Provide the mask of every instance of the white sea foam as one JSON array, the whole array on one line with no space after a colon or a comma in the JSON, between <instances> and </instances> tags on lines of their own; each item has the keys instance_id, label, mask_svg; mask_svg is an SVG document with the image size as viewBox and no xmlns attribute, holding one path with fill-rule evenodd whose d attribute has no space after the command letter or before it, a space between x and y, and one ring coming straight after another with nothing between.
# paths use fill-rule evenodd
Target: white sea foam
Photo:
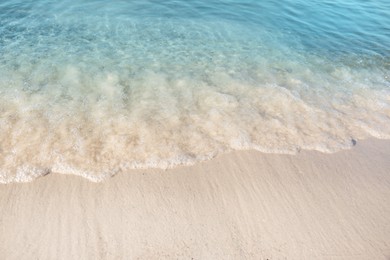
<instances>
[{"instance_id":1,"label":"white sea foam","mask_svg":"<svg viewBox=\"0 0 390 260\"><path fill-rule=\"evenodd\" d=\"M373 136L380 138L390 138L390 92L386 90L376 90L367 85L377 76L373 71L345 71L341 68L335 68L331 73L320 74L305 67L294 67L291 73L259 69L262 78L273 78L268 82L255 84L236 79L222 72L209 75L203 82L189 77L179 77L150 71L133 78L125 74L103 71L95 76L74 66L64 66L53 82L48 82L44 91L27 91L18 71L10 71L0 82L1 95L0 138L1 182L28 181L51 172L65 173L79 175L94 181L100 181L120 171L135 168L168 168L179 165L188 165L211 158L220 153L243 149L251 149L274 153L294 153L302 149L332 152L352 147L354 139L358 140ZM337 81L330 80L332 73L337 75ZM332 85L339 81L337 88ZM131 83L131 88L127 87L126 83Z\"/></svg>"}]
</instances>

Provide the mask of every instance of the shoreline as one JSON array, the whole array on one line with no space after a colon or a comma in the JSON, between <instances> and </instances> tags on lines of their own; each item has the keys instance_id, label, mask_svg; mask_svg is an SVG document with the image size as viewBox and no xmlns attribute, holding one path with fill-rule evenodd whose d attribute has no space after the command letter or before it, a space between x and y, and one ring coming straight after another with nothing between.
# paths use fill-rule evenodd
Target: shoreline
<instances>
[{"instance_id":1,"label":"shoreline","mask_svg":"<svg viewBox=\"0 0 390 260\"><path fill-rule=\"evenodd\" d=\"M232 154L244 152L245 153L253 153L280 156L296 156L303 152L309 153L334 154L354 149L358 141L352 138L351 141L351 146L341 147L337 150L332 151L298 147L293 150L272 150L262 149L258 147L251 147L239 149L232 149L225 151L220 151L195 158L187 159L182 162L177 164L170 162L176 159L165 161L161 159L162 163L157 163L158 166L144 166L150 164L150 162L140 163L123 163L113 168L105 168L101 170L102 174L98 174L97 171L85 172L71 166L55 163L48 167L34 167L29 164L22 164L15 172L17 173L1 176L0 174L0 185L23 183L28 183L33 182L40 178L45 177L48 175L71 175L83 178L91 182L98 183L102 183L119 174L135 173L139 171L171 171L180 168L187 168L196 167L197 165L207 163L221 157L228 157ZM359 140L359 143L369 142L374 140L388 142L390 143L390 139L385 137L381 138L369 137L371 138Z\"/></svg>"},{"instance_id":2,"label":"shoreline","mask_svg":"<svg viewBox=\"0 0 390 260\"><path fill-rule=\"evenodd\" d=\"M372 139L359 142L354 148L330 154L304 150L295 155L277 154L266 154L254 151L235 151L192 166L182 166L168 170L154 169L131 170L127 173L122 172L99 183L91 182L81 177L52 173L28 183L0 184L0 258L7 259L62 259L79 258L115 259L119 258L154 259L388 259L390 255L390 171L390 141Z\"/></svg>"}]
</instances>

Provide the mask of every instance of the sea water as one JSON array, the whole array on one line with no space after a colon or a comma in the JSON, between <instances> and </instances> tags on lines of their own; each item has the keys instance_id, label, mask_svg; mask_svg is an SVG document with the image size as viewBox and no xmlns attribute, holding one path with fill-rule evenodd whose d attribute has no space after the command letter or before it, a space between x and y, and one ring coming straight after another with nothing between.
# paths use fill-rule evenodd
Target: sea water
<instances>
[{"instance_id":1,"label":"sea water","mask_svg":"<svg viewBox=\"0 0 390 260\"><path fill-rule=\"evenodd\" d=\"M136 168L164 168L192 164L232 150L252 149L272 153L297 153L300 149L334 152L352 147L358 141L369 137L390 138L390 1L386 0L179 0L1 0L0 5L0 182L28 181L51 172L77 174L96 182L121 171Z\"/></svg>"}]
</instances>

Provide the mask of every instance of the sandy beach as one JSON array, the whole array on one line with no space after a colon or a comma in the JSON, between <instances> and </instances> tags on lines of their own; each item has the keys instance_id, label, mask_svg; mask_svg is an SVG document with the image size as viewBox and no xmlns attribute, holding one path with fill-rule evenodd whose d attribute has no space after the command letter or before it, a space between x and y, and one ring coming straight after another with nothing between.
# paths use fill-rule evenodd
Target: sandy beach
<instances>
[{"instance_id":1,"label":"sandy beach","mask_svg":"<svg viewBox=\"0 0 390 260\"><path fill-rule=\"evenodd\" d=\"M245 259L262 260L390 260L390 0L319 0L314 2L302 0L263 1L179 0L152 1L54 0L0 0L0 260L146 259L227 260Z\"/></svg>"},{"instance_id":2,"label":"sandy beach","mask_svg":"<svg viewBox=\"0 0 390 260\"><path fill-rule=\"evenodd\" d=\"M252 151L240 151L220 156L213 160L188 167L181 167L170 170L135 170L131 172L121 173L102 183L93 183L79 177L53 173L29 183L0 185L0 259L390 259L390 141L371 140L358 143L353 149L331 154L303 151L297 155L264 154Z\"/></svg>"}]
</instances>

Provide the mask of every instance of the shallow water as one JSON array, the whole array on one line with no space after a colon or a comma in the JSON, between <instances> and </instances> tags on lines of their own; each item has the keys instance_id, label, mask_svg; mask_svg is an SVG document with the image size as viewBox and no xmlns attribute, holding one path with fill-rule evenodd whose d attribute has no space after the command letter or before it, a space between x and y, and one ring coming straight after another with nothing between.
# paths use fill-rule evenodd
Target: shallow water
<instances>
[{"instance_id":1,"label":"shallow water","mask_svg":"<svg viewBox=\"0 0 390 260\"><path fill-rule=\"evenodd\" d=\"M280 153L294 153L302 149L332 152L352 147L357 140L369 137L390 138L390 2L386 0L369 1L353 0L315 0L252 1L248 0L171 1L35 0L2 0L0 7L0 182L28 181L52 171L80 175L96 182L125 169L157 167L166 168L209 159L218 154L236 149L254 149L265 152Z\"/></svg>"}]
</instances>

